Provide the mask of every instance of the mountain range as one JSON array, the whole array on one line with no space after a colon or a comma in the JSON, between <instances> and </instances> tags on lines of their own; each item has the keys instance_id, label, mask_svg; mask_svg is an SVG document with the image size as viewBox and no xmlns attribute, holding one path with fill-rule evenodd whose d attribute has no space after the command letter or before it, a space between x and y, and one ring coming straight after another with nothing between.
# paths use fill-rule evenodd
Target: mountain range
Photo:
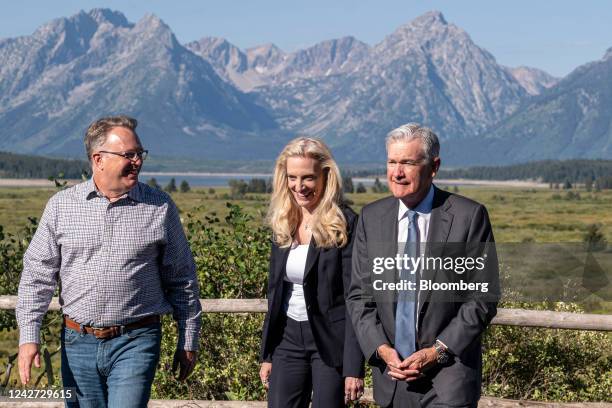
<instances>
[{"instance_id":1,"label":"mountain range","mask_svg":"<svg viewBox=\"0 0 612 408\"><path fill-rule=\"evenodd\" d=\"M467 32L446 20L440 12L429 12L397 28L378 44L368 45L351 36L330 40L293 52L285 52L271 43L243 50L223 38L209 37L181 45L168 26L152 14L133 24L122 13L102 8L51 21L28 36L0 39L0 150L49 155L82 156L82 136L88 124L97 117L125 112L139 119L139 133L152 154L207 159L273 159L285 142L299 133L324 138L340 161L373 162L384 160L384 135L391 129L406 122L419 122L431 126L441 138L444 161L453 165L502 164L549 158L612 158L612 104L612 59L609 52L602 60L588 63L560 80L532 67L508 67L498 64L491 54L474 43Z\"/></svg>"}]
</instances>

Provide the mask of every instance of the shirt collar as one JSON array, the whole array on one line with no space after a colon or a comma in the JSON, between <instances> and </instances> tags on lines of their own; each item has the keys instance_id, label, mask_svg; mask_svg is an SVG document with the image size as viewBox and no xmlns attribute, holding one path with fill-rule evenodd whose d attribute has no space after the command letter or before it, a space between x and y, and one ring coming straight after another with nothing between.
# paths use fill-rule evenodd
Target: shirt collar
<instances>
[{"instance_id":1,"label":"shirt collar","mask_svg":"<svg viewBox=\"0 0 612 408\"><path fill-rule=\"evenodd\" d=\"M411 209L415 211L420 215L426 215L431 213L433 205L434 191L434 187L432 183L427 194L423 199L416 207ZM399 200L398 221L405 217L410 209L404 203L400 198Z\"/></svg>"},{"instance_id":2,"label":"shirt collar","mask_svg":"<svg viewBox=\"0 0 612 408\"><path fill-rule=\"evenodd\" d=\"M84 183L84 189L83 191L85 200L88 200L94 197L104 197L98 190L92 177ZM131 199L138 202L142 202L142 193L139 181L132 189L128 191L127 196Z\"/></svg>"},{"instance_id":3,"label":"shirt collar","mask_svg":"<svg viewBox=\"0 0 612 408\"><path fill-rule=\"evenodd\" d=\"M100 195L98 192L94 182L93 177L91 178L90 178L84 183L83 192L85 200L88 200L94 197L99 197Z\"/></svg>"}]
</instances>

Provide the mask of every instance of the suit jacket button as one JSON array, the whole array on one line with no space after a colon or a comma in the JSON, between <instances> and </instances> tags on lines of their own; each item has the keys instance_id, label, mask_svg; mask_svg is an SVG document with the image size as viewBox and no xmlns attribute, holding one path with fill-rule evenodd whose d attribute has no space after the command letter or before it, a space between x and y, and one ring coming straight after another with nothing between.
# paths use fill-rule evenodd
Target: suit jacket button
<instances>
[{"instance_id":1,"label":"suit jacket button","mask_svg":"<svg viewBox=\"0 0 612 408\"><path fill-rule=\"evenodd\" d=\"M311 305L307 305L306 309L309 310L311 310Z\"/></svg>"},{"instance_id":2,"label":"suit jacket button","mask_svg":"<svg viewBox=\"0 0 612 408\"><path fill-rule=\"evenodd\" d=\"M307 286L307 282L304 282L303 285L303 287L306 287Z\"/></svg>"}]
</instances>

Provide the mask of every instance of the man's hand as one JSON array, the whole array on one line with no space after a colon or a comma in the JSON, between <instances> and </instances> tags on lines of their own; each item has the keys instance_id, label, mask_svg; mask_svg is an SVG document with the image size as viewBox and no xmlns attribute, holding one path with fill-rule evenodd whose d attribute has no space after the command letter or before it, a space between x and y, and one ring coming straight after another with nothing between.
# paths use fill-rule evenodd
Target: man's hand
<instances>
[{"instance_id":1,"label":"man's hand","mask_svg":"<svg viewBox=\"0 0 612 408\"><path fill-rule=\"evenodd\" d=\"M189 375L192 371L195 365L197 358L197 351L177 350L175 351L173 364L172 369L174 373L180 365L180 369L178 379L180 381L184 381Z\"/></svg>"},{"instance_id":2,"label":"man's hand","mask_svg":"<svg viewBox=\"0 0 612 408\"><path fill-rule=\"evenodd\" d=\"M411 381L415 379L420 378L421 374L419 370L407 366L402 368L402 363L396 350L387 344L380 345L377 350L379 357L383 359L387 365L388 369L388 374L393 380Z\"/></svg>"},{"instance_id":3,"label":"man's hand","mask_svg":"<svg viewBox=\"0 0 612 408\"><path fill-rule=\"evenodd\" d=\"M422 349L414 353L404 360L399 366L399 368L404 369L417 370L421 372L434 365L437 363L438 354L434 347L429 347L431 348ZM405 381L411 381L415 379L408 379Z\"/></svg>"},{"instance_id":4,"label":"man's hand","mask_svg":"<svg viewBox=\"0 0 612 408\"><path fill-rule=\"evenodd\" d=\"M265 389L268 390L269 388L269 379L271 374L272 368L272 363L268 362L262 362L261 365L259 373L260 378Z\"/></svg>"},{"instance_id":5,"label":"man's hand","mask_svg":"<svg viewBox=\"0 0 612 408\"><path fill-rule=\"evenodd\" d=\"M364 382L362 378L352 377L345 377L345 405L350 401L354 401L359 399L363 394L364 386Z\"/></svg>"},{"instance_id":6,"label":"man's hand","mask_svg":"<svg viewBox=\"0 0 612 408\"><path fill-rule=\"evenodd\" d=\"M25 343L19 346L18 358L18 362L20 378L23 385L26 385L30 380L32 361L34 364L37 368L41 368L40 360L39 345L36 343Z\"/></svg>"}]
</instances>

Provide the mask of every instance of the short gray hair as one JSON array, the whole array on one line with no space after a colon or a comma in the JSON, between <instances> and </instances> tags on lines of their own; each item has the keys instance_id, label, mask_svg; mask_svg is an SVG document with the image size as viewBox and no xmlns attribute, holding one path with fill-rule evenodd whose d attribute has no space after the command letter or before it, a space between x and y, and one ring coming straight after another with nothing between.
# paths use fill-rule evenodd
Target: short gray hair
<instances>
[{"instance_id":1,"label":"short gray hair","mask_svg":"<svg viewBox=\"0 0 612 408\"><path fill-rule=\"evenodd\" d=\"M121 115L119 116L112 116L100 118L88 126L84 140L85 147L88 158L91 162L91 158L94 151L105 143L110 130L115 127L122 127L130 129L136 136L138 138L135 130L138 124L137 120L125 115Z\"/></svg>"},{"instance_id":2,"label":"short gray hair","mask_svg":"<svg viewBox=\"0 0 612 408\"><path fill-rule=\"evenodd\" d=\"M432 161L434 158L439 156L440 150L440 144L437 136L430 128L424 127L417 123L407 123L389 132L386 137L386 147L388 151L390 145L399 142L407 142L417 138L422 141L423 151L428 161Z\"/></svg>"}]
</instances>

